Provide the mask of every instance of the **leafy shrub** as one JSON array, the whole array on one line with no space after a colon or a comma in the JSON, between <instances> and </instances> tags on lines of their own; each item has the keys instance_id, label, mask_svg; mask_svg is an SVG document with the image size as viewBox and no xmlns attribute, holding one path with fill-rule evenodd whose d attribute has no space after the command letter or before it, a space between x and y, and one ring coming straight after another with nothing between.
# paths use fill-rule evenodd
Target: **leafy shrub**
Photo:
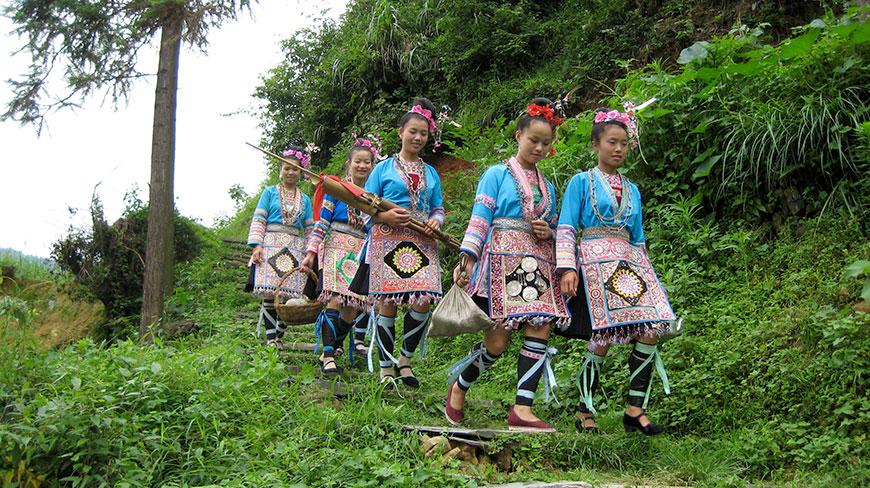
<instances>
[{"instance_id":1,"label":"leafy shrub","mask_svg":"<svg viewBox=\"0 0 870 488\"><path fill-rule=\"evenodd\" d=\"M840 192L847 207L863 212L868 202L860 197L870 166L862 155L861 129L870 119L866 106L870 98L870 66L856 61L870 55L870 24L856 19L855 14L838 19L826 18L796 30L796 36L777 45L764 44L763 29L740 27L710 42L699 42L684 50L679 60L684 66L672 74L659 62L630 73L616 85L627 98L642 100L656 95L660 101L656 109L640 112L644 161L634 167L650 189L645 195L649 201L668 201L676 191L714 211L754 215L799 215L821 208L832 191Z\"/></svg>"},{"instance_id":2,"label":"leafy shrub","mask_svg":"<svg viewBox=\"0 0 870 488\"><path fill-rule=\"evenodd\" d=\"M638 2L634 0L595 2L572 0L537 2L528 1L498 2L491 0L359 0L349 3L339 22L326 21L317 29L303 29L283 44L285 59L271 71L254 93L265 102L263 115L266 145L277 148L293 140L313 139L326 150L314 158L316 167L325 167L335 155L328 153L336 146L343 153L349 132L388 134L411 99L424 94L438 105L448 103L459 113L485 125L501 117L515 118L519 106L538 95L553 97L574 89L583 104L599 100L601 88L621 73L622 67L659 58L675 58L681 48L729 28L738 18L748 22L770 22L778 32L808 20L821 12L822 2L803 0L799 2L757 1L747 8L734 2L665 0L661 2Z\"/></svg>"},{"instance_id":3,"label":"leafy shrub","mask_svg":"<svg viewBox=\"0 0 870 488\"><path fill-rule=\"evenodd\" d=\"M109 322L99 333L106 338L120 338L133 331L130 327L135 325L141 306L148 210L136 197L128 195L128 205L120 218L111 225L105 220L101 203L95 195L91 205L92 226L90 230L75 230L52 245L52 257L61 269L72 274L76 282L81 284L91 296L103 302ZM175 238L175 262L186 261L196 257L203 244L198 225L176 213L174 226Z\"/></svg>"}]
</instances>

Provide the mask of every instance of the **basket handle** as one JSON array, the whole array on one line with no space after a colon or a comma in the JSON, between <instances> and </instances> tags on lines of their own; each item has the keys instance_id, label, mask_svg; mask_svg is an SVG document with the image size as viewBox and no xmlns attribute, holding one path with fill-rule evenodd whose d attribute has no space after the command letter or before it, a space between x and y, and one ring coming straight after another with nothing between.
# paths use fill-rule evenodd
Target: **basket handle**
<instances>
[{"instance_id":1,"label":"basket handle","mask_svg":"<svg viewBox=\"0 0 870 488\"><path fill-rule=\"evenodd\" d=\"M291 269L282 277L277 286L275 292L275 305L282 305L280 291L281 287L286 279L294 273L299 271L303 271L309 275L309 276L315 280L315 284L319 285L319 280L316 274L312 270L303 268L300 265Z\"/></svg>"}]
</instances>

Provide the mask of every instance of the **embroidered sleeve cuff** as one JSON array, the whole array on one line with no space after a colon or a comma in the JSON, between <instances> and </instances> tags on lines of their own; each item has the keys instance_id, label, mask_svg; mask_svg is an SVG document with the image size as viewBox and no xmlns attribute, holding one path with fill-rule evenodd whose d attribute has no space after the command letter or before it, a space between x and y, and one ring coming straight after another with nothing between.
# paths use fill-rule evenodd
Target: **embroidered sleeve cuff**
<instances>
[{"instance_id":1,"label":"embroidered sleeve cuff","mask_svg":"<svg viewBox=\"0 0 870 488\"><path fill-rule=\"evenodd\" d=\"M556 242L555 246L556 250L557 269L577 269L577 261L576 250L577 242L576 229L569 225L563 224L558 226L556 236Z\"/></svg>"},{"instance_id":2,"label":"embroidered sleeve cuff","mask_svg":"<svg viewBox=\"0 0 870 488\"><path fill-rule=\"evenodd\" d=\"M479 259L483 246L487 237L490 226L490 222L486 219L472 214L469 223L461 245L461 250L469 252Z\"/></svg>"},{"instance_id":3,"label":"embroidered sleeve cuff","mask_svg":"<svg viewBox=\"0 0 870 488\"><path fill-rule=\"evenodd\" d=\"M310 232L307 238L307 247L306 251L309 252L317 253L320 245L325 238L329 227L325 221L322 218L313 228Z\"/></svg>"},{"instance_id":4,"label":"embroidered sleeve cuff","mask_svg":"<svg viewBox=\"0 0 870 488\"><path fill-rule=\"evenodd\" d=\"M266 223L264 219L256 217L253 218L249 231L249 234L247 240L249 246L258 245L262 245L264 238L266 226Z\"/></svg>"},{"instance_id":5,"label":"embroidered sleeve cuff","mask_svg":"<svg viewBox=\"0 0 870 488\"><path fill-rule=\"evenodd\" d=\"M443 207L436 207L432 209L429 215L429 219L433 219L439 222L439 224L443 225L445 217L445 212Z\"/></svg>"}]
</instances>

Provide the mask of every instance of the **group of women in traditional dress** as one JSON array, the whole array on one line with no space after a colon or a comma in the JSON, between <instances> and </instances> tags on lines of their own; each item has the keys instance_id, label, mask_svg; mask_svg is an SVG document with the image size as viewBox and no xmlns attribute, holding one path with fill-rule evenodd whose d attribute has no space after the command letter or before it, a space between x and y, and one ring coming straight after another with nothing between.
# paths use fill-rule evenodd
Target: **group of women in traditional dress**
<instances>
[{"instance_id":1,"label":"group of women in traditional dress","mask_svg":"<svg viewBox=\"0 0 870 488\"><path fill-rule=\"evenodd\" d=\"M517 393L507 421L511 430L554 431L553 427L536 417L531 409L542 377L547 397L555 381L550 358L557 352L547 344L551 331L590 341L578 378L582 400L575 424L578 432L598 432L593 401L607 350L614 343L634 344L629 360L629 398L623 421L626 430L652 435L664 430L645 416L653 368L668 386L656 340L676 318L646 253L639 188L617 171L637 136L633 114L600 109L594 116L591 139L598 156L598 166L573 176L559 205L554 187L536 165L551 152L557 127L562 123L549 99L537 98L528 105L516 124L517 155L487 169L479 181L470 219L460 249L464 256L452 275L494 323L464 357L450 368L444 413L448 422L458 426L464 419L463 409L470 386L504 353L513 331L521 330L524 338L517 362ZM371 344L376 345L381 382L387 388L420 386L410 364L416 350L425 355L425 336L431 312L442 296L440 267L435 236L445 217L439 174L419 156L436 130L435 107L423 97L399 120L400 152L379 162L370 140L356 139L348 157L346 178L398 207L368 217L329 196L314 205L294 187L300 175L281 167L282 184L264 191L251 226L249 244L253 246L252 290L265 296L261 310L268 344L279 347L284 328L275 315L271 298L276 292L299 296L305 286L301 278L276 291L276 281L290 265L321 270L319 300L328 307L317 321L323 346L320 366L325 374L338 372L334 355L355 324L357 337L351 351L363 354L367 311L377 310ZM395 324L400 305L408 305L399 354L395 354ZM307 165L307 156L290 147L284 156Z\"/></svg>"}]
</instances>

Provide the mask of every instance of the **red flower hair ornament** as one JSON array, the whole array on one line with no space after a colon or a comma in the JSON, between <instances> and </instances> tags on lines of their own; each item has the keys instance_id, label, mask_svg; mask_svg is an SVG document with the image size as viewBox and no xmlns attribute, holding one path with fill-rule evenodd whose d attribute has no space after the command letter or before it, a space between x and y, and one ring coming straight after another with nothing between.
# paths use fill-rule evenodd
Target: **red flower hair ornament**
<instances>
[{"instance_id":1,"label":"red flower hair ornament","mask_svg":"<svg viewBox=\"0 0 870 488\"><path fill-rule=\"evenodd\" d=\"M562 118L555 116L555 112L553 108L551 108L549 104L542 106L535 104L530 104L526 110L527 114L533 117L542 117L549 122L554 130L565 122Z\"/></svg>"},{"instance_id":2,"label":"red flower hair ornament","mask_svg":"<svg viewBox=\"0 0 870 488\"><path fill-rule=\"evenodd\" d=\"M556 116L553 108L551 108L549 104L542 106L535 104L531 104L527 107L526 112L529 116L536 117L542 117L549 123L554 131L564 123L564 119ZM556 152L554 148L550 146L549 155L553 156Z\"/></svg>"}]
</instances>

